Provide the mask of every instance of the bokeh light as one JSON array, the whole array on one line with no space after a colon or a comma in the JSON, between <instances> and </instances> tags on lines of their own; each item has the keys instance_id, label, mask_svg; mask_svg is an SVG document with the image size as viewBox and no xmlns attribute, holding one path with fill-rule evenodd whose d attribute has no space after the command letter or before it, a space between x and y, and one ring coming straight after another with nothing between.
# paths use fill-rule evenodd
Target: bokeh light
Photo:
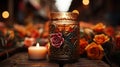
<instances>
[{"instance_id":1,"label":"bokeh light","mask_svg":"<svg viewBox=\"0 0 120 67\"><path fill-rule=\"evenodd\" d=\"M7 11L3 11L2 13L2 17L6 19L7 18L9 18L9 12Z\"/></svg>"},{"instance_id":2,"label":"bokeh light","mask_svg":"<svg viewBox=\"0 0 120 67\"><path fill-rule=\"evenodd\" d=\"M89 5L89 0L82 0L83 5L87 5L85 6Z\"/></svg>"}]
</instances>

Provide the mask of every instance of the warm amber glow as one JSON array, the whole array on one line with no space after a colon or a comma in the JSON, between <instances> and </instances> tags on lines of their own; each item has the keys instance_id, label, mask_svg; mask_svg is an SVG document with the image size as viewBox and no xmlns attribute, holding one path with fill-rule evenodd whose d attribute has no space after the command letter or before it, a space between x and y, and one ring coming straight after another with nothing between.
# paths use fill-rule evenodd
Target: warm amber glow
<instances>
[{"instance_id":1,"label":"warm amber glow","mask_svg":"<svg viewBox=\"0 0 120 67\"><path fill-rule=\"evenodd\" d=\"M71 12L79 14L79 11L78 10L74 10Z\"/></svg>"},{"instance_id":2,"label":"warm amber glow","mask_svg":"<svg viewBox=\"0 0 120 67\"><path fill-rule=\"evenodd\" d=\"M89 0L82 0L83 5L89 5Z\"/></svg>"},{"instance_id":3,"label":"warm amber glow","mask_svg":"<svg viewBox=\"0 0 120 67\"><path fill-rule=\"evenodd\" d=\"M55 0L55 5L58 9L58 11L68 11L71 4L72 0Z\"/></svg>"},{"instance_id":4,"label":"warm amber glow","mask_svg":"<svg viewBox=\"0 0 120 67\"><path fill-rule=\"evenodd\" d=\"M9 18L9 12L8 11L4 11L2 14L2 17L5 18Z\"/></svg>"}]
</instances>

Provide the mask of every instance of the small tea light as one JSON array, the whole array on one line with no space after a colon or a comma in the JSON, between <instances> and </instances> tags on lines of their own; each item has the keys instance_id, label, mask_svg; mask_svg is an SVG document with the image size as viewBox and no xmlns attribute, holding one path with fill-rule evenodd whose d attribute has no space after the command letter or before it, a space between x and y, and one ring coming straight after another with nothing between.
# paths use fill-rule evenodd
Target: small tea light
<instances>
[{"instance_id":1,"label":"small tea light","mask_svg":"<svg viewBox=\"0 0 120 67\"><path fill-rule=\"evenodd\" d=\"M39 43L37 43L36 46L30 46L28 49L28 51L29 59L34 60L36 60L45 59L47 54L47 48L44 46L39 46Z\"/></svg>"}]
</instances>

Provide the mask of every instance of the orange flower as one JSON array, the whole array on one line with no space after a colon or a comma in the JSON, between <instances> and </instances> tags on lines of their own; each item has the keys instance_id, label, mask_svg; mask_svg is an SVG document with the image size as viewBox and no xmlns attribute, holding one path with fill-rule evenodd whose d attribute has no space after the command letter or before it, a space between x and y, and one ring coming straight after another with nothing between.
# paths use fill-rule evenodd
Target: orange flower
<instances>
[{"instance_id":1,"label":"orange flower","mask_svg":"<svg viewBox=\"0 0 120 67\"><path fill-rule=\"evenodd\" d=\"M110 38L104 34L98 34L100 35L95 35L94 39L93 39L96 43L101 44L102 44L110 40Z\"/></svg>"},{"instance_id":2,"label":"orange flower","mask_svg":"<svg viewBox=\"0 0 120 67\"><path fill-rule=\"evenodd\" d=\"M103 23L99 23L97 24L93 27L93 29L94 31L100 33L101 31L102 33L105 28L105 25Z\"/></svg>"},{"instance_id":3,"label":"orange flower","mask_svg":"<svg viewBox=\"0 0 120 67\"><path fill-rule=\"evenodd\" d=\"M87 53L88 58L93 59L99 60L103 58L104 54L103 50L104 52L104 50L101 45L97 45L96 43L92 42L92 43L88 45L85 49Z\"/></svg>"},{"instance_id":4,"label":"orange flower","mask_svg":"<svg viewBox=\"0 0 120 67\"><path fill-rule=\"evenodd\" d=\"M113 36L115 32L113 27L107 27L107 29L106 27L104 32L109 36Z\"/></svg>"},{"instance_id":5,"label":"orange flower","mask_svg":"<svg viewBox=\"0 0 120 67\"><path fill-rule=\"evenodd\" d=\"M81 39L80 40L80 54L83 54L85 52L85 48L88 44L88 42L83 38Z\"/></svg>"}]
</instances>

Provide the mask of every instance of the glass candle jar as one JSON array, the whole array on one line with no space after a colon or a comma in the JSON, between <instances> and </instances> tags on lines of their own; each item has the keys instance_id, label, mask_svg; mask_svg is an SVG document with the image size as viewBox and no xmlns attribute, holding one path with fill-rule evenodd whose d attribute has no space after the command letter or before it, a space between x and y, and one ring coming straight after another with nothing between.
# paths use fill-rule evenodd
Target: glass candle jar
<instances>
[{"instance_id":1,"label":"glass candle jar","mask_svg":"<svg viewBox=\"0 0 120 67\"><path fill-rule=\"evenodd\" d=\"M51 61L64 62L62 63L69 62L74 62L78 60L79 56L79 23L77 21L78 14L70 12L53 12L52 14L51 12L51 17L50 30L50 34L49 38L50 42L50 45L48 53L49 59Z\"/></svg>"}]
</instances>

